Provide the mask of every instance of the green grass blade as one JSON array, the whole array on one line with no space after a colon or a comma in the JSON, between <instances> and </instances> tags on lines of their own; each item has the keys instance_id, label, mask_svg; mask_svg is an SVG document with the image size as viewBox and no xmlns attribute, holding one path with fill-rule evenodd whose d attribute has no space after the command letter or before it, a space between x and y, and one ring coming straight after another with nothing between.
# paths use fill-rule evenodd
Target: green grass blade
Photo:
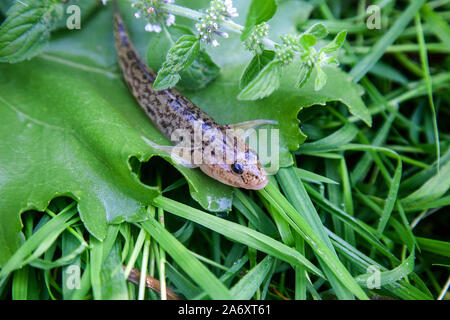
<instances>
[{"instance_id":1,"label":"green grass blade","mask_svg":"<svg viewBox=\"0 0 450 320\"><path fill-rule=\"evenodd\" d=\"M256 291L260 286L269 273L275 261L274 257L266 256L260 263L253 268L231 288L231 292L233 296L236 300L244 300L251 299L254 295Z\"/></svg>"},{"instance_id":2,"label":"green grass blade","mask_svg":"<svg viewBox=\"0 0 450 320\"><path fill-rule=\"evenodd\" d=\"M91 283L90 274L91 276L90 268L90 264L86 262L85 270L82 276L81 277L80 285L80 289L75 290L71 298L71 300L81 300L86 298L86 296L91 288Z\"/></svg>"},{"instance_id":3,"label":"green grass blade","mask_svg":"<svg viewBox=\"0 0 450 320\"><path fill-rule=\"evenodd\" d=\"M421 187L402 199L401 198L402 205L406 207L414 205L415 207L419 207L422 204L426 204L432 201L436 200L440 198L448 192L450 185L450 160L442 166L440 171L423 184Z\"/></svg>"},{"instance_id":4,"label":"green grass blade","mask_svg":"<svg viewBox=\"0 0 450 320\"><path fill-rule=\"evenodd\" d=\"M382 233L389 219L396 202L402 171L402 164L401 159L398 154L393 151L389 149L380 147L349 144L340 148L342 150L361 150L376 151L384 153L389 156L397 159L397 166L395 170L394 176L390 184L388 194L383 211L383 215L382 216L377 230L378 234Z\"/></svg>"},{"instance_id":5,"label":"green grass blade","mask_svg":"<svg viewBox=\"0 0 450 320\"><path fill-rule=\"evenodd\" d=\"M450 242L441 241L441 240L432 239L421 237L416 237L417 241L420 246L421 250L427 251L432 253L450 258Z\"/></svg>"},{"instance_id":6,"label":"green grass blade","mask_svg":"<svg viewBox=\"0 0 450 320\"><path fill-rule=\"evenodd\" d=\"M12 299L15 300L27 300L28 296L28 292L29 268L30 267L26 266L14 272L14 274L12 280Z\"/></svg>"},{"instance_id":7,"label":"green grass blade","mask_svg":"<svg viewBox=\"0 0 450 320\"><path fill-rule=\"evenodd\" d=\"M288 222L295 231L299 233L328 266L330 269L343 284L354 294L361 299L368 299L366 294L356 282L345 267L341 263L333 251L332 252L322 239L314 230L273 185L270 181L265 189L259 191L259 193L275 206L279 212Z\"/></svg>"},{"instance_id":8,"label":"green grass blade","mask_svg":"<svg viewBox=\"0 0 450 320\"><path fill-rule=\"evenodd\" d=\"M438 14L426 3L421 9L421 14L429 27L436 37L440 39L444 45L450 47L450 27L447 21Z\"/></svg>"},{"instance_id":9,"label":"green grass blade","mask_svg":"<svg viewBox=\"0 0 450 320\"><path fill-rule=\"evenodd\" d=\"M380 272L379 276L380 280L379 286L385 286L389 284L392 284L402 279L411 273L414 269L414 261L415 257L414 252L397 267L392 270ZM370 285L370 280L375 275L372 273L366 273L368 274L363 274L356 277L356 279L361 286L365 286Z\"/></svg>"},{"instance_id":10,"label":"green grass blade","mask_svg":"<svg viewBox=\"0 0 450 320\"><path fill-rule=\"evenodd\" d=\"M184 275L169 263L167 263L166 273L168 278L171 282L173 286L177 289L176 292L180 292L186 299L191 300L202 292L201 288L200 288L193 283Z\"/></svg>"},{"instance_id":11,"label":"green grass blade","mask_svg":"<svg viewBox=\"0 0 450 320\"><path fill-rule=\"evenodd\" d=\"M418 11L425 2L425 0L413 0L410 4L396 20L390 29L386 33L371 49L369 53L365 56L354 66L350 72L350 74L355 82L358 82L376 63L382 57L386 50L402 33Z\"/></svg>"},{"instance_id":12,"label":"green grass blade","mask_svg":"<svg viewBox=\"0 0 450 320\"><path fill-rule=\"evenodd\" d=\"M52 219L33 234L27 240L14 254L3 267L0 272L0 286L6 279L11 272L21 267L25 264L30 262L34 259L39 257L33 252L39 248L40 255L51 245L58 235L62 233L71 224L76 220L70 220L77 212L73 205L63 212L59 213L56 217ZM43 246L43 242L45 242L45 246ZM33 259L29 258L33 255Z\"/></svg>"},{"instance_id":13,"label":"green grass blade","mask_svg":"<svg viewBox=\"0 0 450 320\"><path fill-rule=\"evenodd\" d=\"M303 185L303 182L296 176L295 171L292 167L280 169L277 175L277 177L287 198L295 209L301 214L313 229L316 234L319 235L322 240L327 246L333 254L337 257L331 242L326 234L324 227ZM352 295L348 288L345 287L334 274L327 264L321 261L321 265L337 296L341 299L351 299ZM319 259L323 259L316 253Z\"/></svg>"},{"instance_id":14,"label":"green grass blade","mask_svg":"<svg viewBox=\"0 0 450 320\"><path fill-rule=\"evenodd\" d=\"M233 240L241 243L294 265L304 265L311 272L323 278L323 273L302 255L295 250L287 246L282 243L252 229L243 226L211 215L183 204L167 198L160 196L154 199L154 205L162 207L166 211L197 223L203 226L219 233Z\"/></svg>"},{"instance_id":15,"label":"green grass blade","mask_svg":"<svg viewBox=\"0 0 450 320\"><path fill-rule=\"evenodd\" d=\"M54 269L55 268L65 266L73 263L75 259L77 259L81 253L85 251L86 250L86 246L85 244L81 244L72 251L68 253L64 256L54 261L49 261L42 259L35 259L29 263L29 264L35 268L46 270Z\"/></svg>"},{"instance_id":16,"label":"green grass blade","mask_svg":"<svg viewBox=\"0 0 450 320\"><path fill-rule=\"evenodd\" d=\"M368 226L362 222L351 216L337 206L333 204L322 196L312 187L305 184L305 188L307 191L313 198L317 205L321 207L329 212L333 214L343 222L368 241L374 246L383 251L382 246L378 239Z\"/></svg>"},{"instance_id":17,"label":"green grass blade","mask_svg":"<svg viewBox=\"0 0 450 320\"><path fill-rule=\"evenodd\" d=\"M267 235L272 236L276 234L276 228L274 224L270 218L264 212L250 197L246 196L243 192L236 188L234 195L233 202L233 206L239 210L252 224L256 229L263 233Z\"/></svg>"},{"instance_id":18,"label":"green grass blade","mask_svg":"<svg viewBox=\"0 0 450 320\"><path fill-rule=\"evenodd\" d=\"M80 289L76 287L77 283L77 276L81 276L81 262L80 255L77 255L74 259L70 264L65 266L61 269L62 285L62 296L64 300L70 300L74 292ZM62 236L62 240L61 247L62 255L66 257L76 250L79 245L79 240L76 239L74 235L68 232L64 232Z\"/></svg>"},{"instance_id":19,"label":"green grass blade","mask_svg":"<svg viewBox=\"0 0 450 320\"><path fill-rule=\"evenodd\" d=\"M133 268L135 263L142 248L145 240L146 234L145 232L142 228L140 231L137 239L130 257L126 266L125 273L125 277L128 278L132 268Z\"/></svg>"},{"instance_id":20,"label":"green grass blade","mask_svg":"<svg viewBox=\"0 0 450 320\"><path fill-rule=\"evenodd\" d=\"M248 261L248 256L242 256L244 257L240 258L233 263L232 267L227 271L218 279L225 284L229 284L236 277L238 273L244 266ZM192 300L198 300L203 299L208 296L204 292L192 298Z\"/></svg>"},{"instance_id":21,"label":"green grass blade","mask_svg":"<svg viewBox=\"0 0 450 320\"><path fill-rule=\"evenodd\" d=\"M417 30L417 35L418 41L420 48L420 55L422 66L424 78L427 88L427 92L431 114L433 122L433 129L434 139L436 149L437 169L439 172L440 164L440 147L438 127L436 110L434 104L432 83L431 83L429 66L427 50L425 40L423 33L420 15L418 12L415 17L415 22ZM448 42L447 45L450 45Z\"/></svg>"},{"instance_id":22,"label":"green grass blade","mask_svg":"<svg viewBox=\"0 0 450 320\"><path fill-rule=\"evenodd\" d=\"M387 224L395 205L400 184L401 177L402 173L402 163L400 159L398 159L398 163L391 183L385 203L380 221L378 225L377 230L378 234L382 234Z\"/></svg>"},{"instance_id":23,"label":"green grass blade","mask_svg":"<svg viewBox=\"0 0 450 320\"><path fill-rule=\"evenodd\" d=\"M340 184L339 183L331 179L321 175L303 169L297 168L292 168L296 171L295 172L299 179L303 179L309 181L319 183L338 184Z\"/></svg>"},{"instance_id":24,"label":"green grass blade","mask_svg":"<svg viewBox=\"0 0 450 320\"><path fill-rule=\"evenodd\" d=\"M379 267L381 271L387 271L389 270L353 247L344 240L328 230L328 233L332 240L334 245L339 252L343 254L349 259L353 261L355 267L364 272L365 272L369 266L375 266ZM399 281L394 284L387 284L386 289L390 292L399 297L406 300L429 300L433 298L405 281Z\"/></svg>"},{"instance_id":25,"label":"green grass blade","mask_svg":"<svg viewBox=\"0 0 450 320\"><path fill-rule=\"evenodd\" d=\"M295 273L295 299L298 300L306 300L307 296L307 291L306 293L308 279L307 278L307 271L304 267L298 266L294 267ZM298 251L303 254L305 253L305 246L304 241L299 235L295 233L294 235L295 241L295 246Z\"/></svg>"},{"instance_id":26,"label":"green grass blade","mask_svg":"<svg viewBox=\"0 0 450 320\"><path fill-rule=\"evenodd\" d=\"M102 243L91 235L90 243L92 247L90 254L90 269L89 269L92 288L93 298L97 300L102 300L101 272L103 263L103 248Z\"/></svg>"},{"instance_id":27,"label":"green grass blade","mask_svg":"<svg viewBox=\"0 0 450 320\"><path fill-rule=\"evenodd\" d=\"M211 271L190 254L188 250L172 235L159 223L153 218L153 217L149 217L149 220L141 223L141 225L155 240L190 277L214 299L232 299L232 296L229 290L213 275ZM164 210L170 211L164 208Z\"/></svg>"},{"instance_id":28,"label":"green grass blade","mask_svg":"<svg viewBox=\"0 0 450 320\"><path fill-rule=\"evenodd\" d=\"M370 149L361 159L356 165L351 173L351 180L353 185L365 178L368 172L373 161L375 161L379 168L383 170L384 174L386 180L390 182L389 174L387 174L378 155ZM381 146L385 141L387 137L393 123L395 119L395 114L391 114L380 129L373 140L369 145L376 146ZM367 143L370 141L366 141L364 136L362 143Z\"/></svg>"},{"instance_id":29,"label":"green grass blade","mask_svg":"<svg viewBox=\"0 0 450 320\"><path fill-rule=\"evenodd\" d=\"M305 143L300 146L296 154L302 154L306 152L326 152L331 150L335 150L338 146L344 145L350 142L355 138L358 133L358 129L354 124L348 123L327 137L321 139L310 143Z\"/></svg>"},{"instance_id":30,"label":"green grass blade","mask_svg":"<svg viewBox=\"0 0 450 320\"><path fill-rule=\"evenodd\" d=\"M119 248L116 243L109 251L109 253L104 260L102 265L102 269L100 273L101 279L101 298L105 300L128 300L128 293L126 283L126 278L124 277L123 266L120 257L119 252Z\"/></svg>"}]
</instances>

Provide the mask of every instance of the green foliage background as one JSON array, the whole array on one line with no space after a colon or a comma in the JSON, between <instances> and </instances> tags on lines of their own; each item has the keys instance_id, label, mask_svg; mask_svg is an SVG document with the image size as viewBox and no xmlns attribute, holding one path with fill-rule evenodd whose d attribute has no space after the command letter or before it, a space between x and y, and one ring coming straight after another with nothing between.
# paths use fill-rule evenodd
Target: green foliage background
<instances>
[{"instance_id":1,"label":"green foliage background","mask_svg":"<svg viewBox=\"0 0 450 320\"><path fill-rule=\"evenodd\" d=\"M449 44L445 36L448 5L438 11L417 1L393 1L383 9L397 27L385 23L382 30L365 30L363 18L353 19L358 14L339 2L331 4L291 0L281 1L270 23L270 37L277 41L282 33L303 31L316 20L325 24L333 35L348 27L350 41L340 53L344 69L325 68L328 80L323 90L315 91L312 79L300 89L295 86L300 68L298 61L285 68L279 89L267 98L253 101L238 101L241 77L252 56L242 47L239 35L232 35L217 48L208 48L201 58L180 74L179 90L222 124L258 119L278 120L280 133L280 170L265 190L249 193L220 184L200 172L173 164L169 156L146 145L143 136L159 144L169 144L147 119L125 85L116 60L112 30L112 6L102 7L99 1L83 2L81 31L64 28L65 9L51 9L56 3L44 0L42 10L52 12L50 24L36 25L36 12L18 12L38 29L27 31L50 42L30 47L24 61L16 63L18 54L7 39L22 41L12 23L5 20L0 31L0 60L0 88L0 293L15 298L71 298L124 299L142 296L143 281L138 291L123 278L122 263L145 270L186 298L304 298L325 299L330 293L342 299L363 298L375 293L405 299L429 299L438 295L448 272L449 242L445 208L449 203L450 168L446 122L448 118ZM137 49L154 70L159 70L169 49L193 22L177 17L178 26L156 35L144 32L145 21L135 19L128 1L120 1L120 9ZM68 265L75 264L83 269L82 290L73 292L63 285ZM370 264L382 270L382 290L365 288ZM430 100L439 113L439 172ZM235 20L244 26L250 1L236 3L240 17ZM207 1L176 1L193 9L207 6ZM411 228L427 217L425 225L417 234ZM424 20L424 33L414 18L419 12ZM353 83L351 75L361 76L360 84ZM416 45L410 52L398 47ZM158 298L151 290L145 297ZM342 20L331 19L342 14ZM248 271L244 277L238 271Z\"/></svg>"}]
</instances>

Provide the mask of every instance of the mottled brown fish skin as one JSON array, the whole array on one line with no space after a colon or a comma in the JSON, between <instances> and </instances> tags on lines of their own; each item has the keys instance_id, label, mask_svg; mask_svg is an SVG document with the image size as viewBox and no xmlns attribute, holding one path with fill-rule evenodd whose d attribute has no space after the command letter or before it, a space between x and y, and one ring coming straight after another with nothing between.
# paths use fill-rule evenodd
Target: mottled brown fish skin
<instances>
[{"instance_id":1,"label":"mottled brown fish skin","mask_svg":"<svg viewBox=\"0 0 450 320\"><path fill-rule=\"evenodd\" d=\"M247 189L260 189L265 187L268 181L267 175L259 163L251 164L248 159L257 156L240 137L230 132L229 127L220 125L212 118L196 106L189 100L174 89L154 90L153 85L157 75L141 59L130 39L120 15L116 7L114 18L114 30L115 44L119 63L123 72L124 78L130 90L142 108L158 129L170 140L174 130L183 129L191 132L191 141L194 142L194 126L201 126L203 133L208 131L210 140L202 139L201 152L205 162L199 165L200 169L209 176L226 184ZM224 163L224 159L218 159L214 152L206 155L204 151L212 141L223 143L220 147L225 151L221 154L226 155L226 150L234 150L234 158L243 165L244 170L243 174L236 174L232 169L230 164ZM236 149L236 141L246 149Z\"/></svg>"},{"instance_id":2,"label":"mottled brown fish skin","mask_svg":"<svg viewBox=\"0 0 450 320\"><path fill-rule=\"evenodd\" d=\"M177 91L176 89L154 90L153 85L157 75L141 60L134 46L131 42L122 20L119 14L115 14L115 42L119 63L122 69L126 82L142 108L157 127L166 137L170 139L171 133L176 129L192 129L194 121L200 121L209 127L213 126L220 127L214 120Z\"/></svg>"}]
</instances>

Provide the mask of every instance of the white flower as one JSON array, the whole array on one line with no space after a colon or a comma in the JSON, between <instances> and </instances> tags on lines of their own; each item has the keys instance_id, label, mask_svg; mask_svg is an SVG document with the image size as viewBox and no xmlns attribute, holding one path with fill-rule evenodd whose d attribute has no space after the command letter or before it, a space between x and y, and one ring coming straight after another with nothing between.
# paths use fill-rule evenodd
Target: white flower
<instances>
[{"instance_id":1,"label":"white flower","mask_svg":"<svg viewBox=\"0 0 450 320\"><path fill-rule=\"evenodd\" d=\"M224 3L225 4L227 13L232 17L236 17L240 14L238 14L236 8L233 8L232 0L225 0Z\"/></svg>"},{"instance_id":2,"label":"white flower","mask_svg":"<svg viewBox=\"0 0 450 320\"><path fill-rule=\"evenodd\" d=\"M149 32L153 32L160 33L162 29L161 28L159 25L155 24L147 23L145 27L145 31Z\"/></svg>"},{"instance_id":3,"label":"white flower","mask_svg":"<svg viewBox=\"0 0 450 320\"><path fill-rule=\"evenodd\" d=\"M169 26L173 25L175 22L175 16L173 14L169 14L167 19L166 20L166 25Z\"/></svg>"},{"instance_id":4,"label":"white flower","mask_svg":"<svg viewBox=\"0 0 450 320\"><path fill-rule=\"evenodd\" d=\"M228 33L220 31L215 31L215 32L217 35L222 37L226 39L229 37Z\"/></svg>"},{"instance_id":5,"label":"white flower","mask_svg":"<svg viewBox=\"0 0 450 320\"><path fill-rule=\"evenodd\" d=\"M212 42L212 46L215 47L219 46L219 43L215 38Z\"/></svg>"},{"instance_id":6,"label":"white flower","mask_svg":"<svg viewBox=\"0 0 450 320\"><path fill-rule=\"evenodd\" d=\"M108 0L102 0L103 5L106 5Z\"/></svg>"},{"instance_id":7,"label":"white flower","mask_svg":"<svg viewBox=\"0 0 450 320\"><path fill-rule=\"evenodd\" d=\"M138 20L141 16L141 13L140 12L136 12L135 15L135 16Z\"/></svg>"}]
</instances>

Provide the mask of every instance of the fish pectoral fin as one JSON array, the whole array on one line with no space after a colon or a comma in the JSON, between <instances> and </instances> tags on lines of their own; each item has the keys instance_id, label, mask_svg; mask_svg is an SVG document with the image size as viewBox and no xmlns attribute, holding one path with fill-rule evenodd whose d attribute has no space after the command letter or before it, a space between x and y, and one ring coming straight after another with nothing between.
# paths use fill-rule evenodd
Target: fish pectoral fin
<instances>
[{"instance_id":1,"label":"fish pectoral fin","mask_svg":"<svg viewBox=\"0 0 450 320\"><path fill-rule=\"evenodd\" d=\"M182 147L174 146L161 145L157 144L143 136L141 138L150 146L154 149L158 150L163 151L169 154L174 162L185 167L190 168L196 168L200 165L192 163L191 158L191 148ZM184 157L179 155L181 151ZM199 148L194 148L197 149Z\"/></svg>"},{"instance_id":2,"label":"fish pectoral fin","mask_svg":"<svg viewBox=\"0 0 450 320\"><path fill-rule=\"evenodd\" d=\"M199 165L191 162L190 159L185 159L184 157L180 156L173 151L171 152L170 153L171 159L176 163L185 167L193 169L199 167ZM189 155L191 154L189 151ZM176 147L177 149L179 148L177 147Z\"/></svg>"},{"instance_id":3,"label":"fish pectoral fin","mask_svg":"<svg viewBox=\"0 0 450 320\"><path fill-rule=\"evenodd\" d=\"M273 125L277 125L278 123L277 121L271 120L260 119L258 120L253 120L241 122L233 124L230 124L225 127L228 129L238 130L242 130L245 132L241 135L243 139L247 138L253 131L253 129L259 126L269 124Z\"/></svg>"}]
</instances>

